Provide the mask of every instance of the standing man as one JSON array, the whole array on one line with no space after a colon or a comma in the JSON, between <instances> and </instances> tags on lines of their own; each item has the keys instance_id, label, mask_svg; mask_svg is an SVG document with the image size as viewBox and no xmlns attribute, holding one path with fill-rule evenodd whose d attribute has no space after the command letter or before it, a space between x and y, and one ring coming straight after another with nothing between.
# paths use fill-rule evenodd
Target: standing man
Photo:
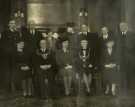
<instances>
[{"instance_id":1,"label":"standing man","mask_svg":"<svg viewBox=\"0 0 135 107\"><path fill-rule=\"evenodd\" d=\"M26 34L29 39L30 45L31 43L32 51L35 52L35 51L38 47L38 44L41 39L42 39L42 35L41 32L37 31L35 24L35 22L34 21L30 21L28 27L27 32L26 30Z\"/></svg>"},{"instance_id":2,"label":"standing man","mask_svg":"<svg viewBox=\"0 0 135 107\"><path fill-rule=\"evenodd\" d=\"M2 33L2 39L1 37L3 47L4 55L5 63L6 79L6 86L8 91L12 91L10 90L14 88L10 88L13 86L13 82L12 78L13 74L12 76L13 72L14 60L13 56L16 49L17 44L19 39L21 35L20 34L17 30L17 28L15 20L10 20L9 22L8 29L3 32Z\"/></svg>"},{"instance_id":3,"label":"standing man","mask_svg":"<svg viewBox=\"0 0 135 107\"><path fill-rule=\"evenodd\" d=\"M117 36L118 39L117 40L118 60L120 67L120 71L122 78L121 76L122 82L121 86L122 85L121 89L122 87L123 91L127 91L127 89L131 87L130 83L134 81L131 81L131 78L133 78L132 76L134 72L134 67L135 51L135 41L134 43L135 38L135 34L133 32L129 31L128 24L125 22L121 22L119 26L120 27L120 31Z\"/></svg>"},{"instance_id":4,"label":"standing man","mask_svg":"<svg viewBox=\"0 0 135 107\"><path fill-rule=\"evenodd\" d=\"M75 56L77 55L78 46L77 43L78 42L77 39L78 37L76 36L78 36L75 31L73 23L69 23L67 26L67 28L66 35L69 41L69 46L71 47L69 47Z\"/></svg>"}]
</instances>

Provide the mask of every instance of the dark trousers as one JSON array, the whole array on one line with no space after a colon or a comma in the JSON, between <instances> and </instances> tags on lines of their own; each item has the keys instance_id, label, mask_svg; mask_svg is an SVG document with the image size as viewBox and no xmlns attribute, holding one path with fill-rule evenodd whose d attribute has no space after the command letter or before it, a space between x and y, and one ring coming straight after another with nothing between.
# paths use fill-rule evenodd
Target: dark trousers
<instances>
[{"instance_id":1,"label":"dark trousers","mask_svg":"<svg viewBox=\"0 0 135 107\"><path fill-rule=\"evenodd\" d=\"M50 97L53 92L52 91L52 80L53 79L49 78L50 77L46 75L41 73L42 74L38 74L34 75L33 80L34 88L34 92L35 96L46 99L46 98Z\"/></svg>"},{"instance_id":2,"label":"dark trousers","mask_svg":"<svg viewBox=\"0 0 135 107\"><path fill-rule=\"evenodd\" d=\"M5 85L4 86L8 92L11 92L13 90L12 87L12 82L13 84L12 78L13 74L12 76L13 72L13 60L12 55L11 55L4 53L6 54L2 57L4 58L3 65L4 68L3 69L5 72L5 76L4 83Z\"/></svg>"},{"instance_id":3,"label":"dark trousers","mask_svg":"<svg viewBox=\"0 0 135 107\"><path fill-rule=\"evenodd\" d=\"M40 88L39 86L40 92L40 94L41 98L45 98L49 97L49 87L50 89L49 84L50 86L49 82L50 82L48 78L44 75L40 75L39 82Z\"/></svg>"},{"instance_id":4,"label":"dark trousers","mask_svg":"<svg viewBox=\"0 0 135 107\"><path fill-rule=\"evenodd\" d=\"M40 92L39 94L40 91L39 90L39 86L38 82L39 84L38 79L39 81L37 74L34 74L32 78L33 88L33 92L35 97L39 97L40 96Z\"/></svg>"}]
</instances>

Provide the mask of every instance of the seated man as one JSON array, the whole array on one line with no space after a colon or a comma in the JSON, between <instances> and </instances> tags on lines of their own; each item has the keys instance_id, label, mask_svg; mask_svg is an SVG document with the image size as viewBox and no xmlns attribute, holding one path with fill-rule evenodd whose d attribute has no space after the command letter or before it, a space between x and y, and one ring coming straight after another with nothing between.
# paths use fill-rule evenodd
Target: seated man
<instances>
[{"instance_id":1,"label":"seated man","mask_svg":"<svg viewBox=\"0 0 135 107\"><path fill-rule=\"evenodd\" d=\"M45 40L41 40L40 43L39 48L36 52L35 56L33 58L33 64L35 68L34 70L35 80L35 88L36 88L35 90L38 94L40 98L44 98L43 99L48 97L48 93L50 96L50 93L53 93L49 91L52 91L52 81L53 79L56 66L56 65L55 61L56 62L54 57L55 55L52 51L48 49L47 44L47 40L43 39Z\"/></svg>"},{"instance_id":2,"label":"seated man","mask_svg":"<svg viewBox=\"0 0 135 107\"><path fill-rule=\"evenodd\" d=\"M93 63L91 59L92 59L92 54L90 53L92 53L90 48L88 46L88 41L86 40L81 40L80 44L81 46L81 48L78 54L78 59L79 59L77 63L78 70L80 75L80 79L82 79L86 88L86 91L88 94L92 91L90 89L92 81L92 75Z\"/></svg>"}]
</instances>

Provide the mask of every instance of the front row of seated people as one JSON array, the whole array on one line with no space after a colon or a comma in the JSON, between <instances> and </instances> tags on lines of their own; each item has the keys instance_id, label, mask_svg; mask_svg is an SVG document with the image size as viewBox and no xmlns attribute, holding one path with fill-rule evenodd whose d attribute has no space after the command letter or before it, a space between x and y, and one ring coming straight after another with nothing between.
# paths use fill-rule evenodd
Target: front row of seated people
<instances>
[{"instance_id":1,"label":"front row of seated people","mask_svg":"<svg viewBox=\"0 0 135 107\"><path fill-rule=\"evenodd\" d=\"M15 60L16 58L16 66L15 71L17 70L14 75L18 76L19 77L22 84L23 94L23 96L29 96L33 95L32 86L34 89L34 95L35 95L41 98L45 98L52 95L54 90L53 86L55 82L54 82L56 78L56 72L61 77L64 85L64 92L66 96L71 95L72 88L72 84L76 79L79 87L80 82L82 82L85 88L85 92L88 94L92 93L91 92L91 87L93 75L92 70L93 65L91 60L92 58L91 54L91 50L88 46L88 41L86 40L81 40L80 43L80 48L78 54L78 56L74 56L72 52L69 47L69 41L70 40L66 39L61 40L61 46L62 48L55 53L49 49L47 47L47 41L46 39L42 39L41 41L40 39L39 47L36 52L32 57L32 59L31 60L28 51L23 50L24 45L23 43L17 46L17 52L18 50ZM105 89L105 94L109 94L111 88L112 95L116 96L116 84L117 80L116 75L117 77L117 72L115 60L115 56L114 58L115 52L113 47L114 45L114 41L109 40L105 45L104 54L102 57L104 62L103 63L103 78L106 90ZM32 83L32 79L33 81L33 86ZM78 89L79 90L80 86Z\"/></svg>"}]
</instances>

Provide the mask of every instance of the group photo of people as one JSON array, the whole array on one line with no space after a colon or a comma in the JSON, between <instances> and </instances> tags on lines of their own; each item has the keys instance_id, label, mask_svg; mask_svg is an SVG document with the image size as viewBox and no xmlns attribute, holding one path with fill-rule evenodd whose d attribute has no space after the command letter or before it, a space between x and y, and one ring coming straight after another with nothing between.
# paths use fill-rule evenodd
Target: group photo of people
<instances>
[{"instance_id":1,"label":"group photo of people","mask_svg":"<svg viewBox=\"0 0 135 107\"><path fill-rule=\"evenodd\" d=\"M34 21L29 22L27 26L17 26L16 20L12 19L8 23L8 28L1 32L0 44L1 52L3 56L5 66L5 73L6 77L5 88L7 92L20 92L23 97L27 97L31 98L35 97L41 99L45 99L57 97L72 96L80 96L78 95L93 96L99 94L114 96L118 96L122 93L127 93L129 89L132 89L132 85L129 83L134 83L134 74L135 66L134 68L135 50L135 33L130 31L128 27L128 23L124 22L120 22L117 32L113 32L106 26L101 27L101 30L96 32L90 32L89 29L90 29L88 25L84 24L81 25L79 30L76 30L74 23L67 23L65 28L58 28L58 30L54 32L51 28L48 28L43 32L37 29L36 29Z\"/></svg>"},{"instance_id":2,"label":"group photo of people","mask_svg":"<svg viewBox=\"0 0 135 107\"><path fill-rule=\"evenodd\" d=\"M135 0L0 0L0 107L135 107L135 20Z\"/></svg>"}]
</instances>

